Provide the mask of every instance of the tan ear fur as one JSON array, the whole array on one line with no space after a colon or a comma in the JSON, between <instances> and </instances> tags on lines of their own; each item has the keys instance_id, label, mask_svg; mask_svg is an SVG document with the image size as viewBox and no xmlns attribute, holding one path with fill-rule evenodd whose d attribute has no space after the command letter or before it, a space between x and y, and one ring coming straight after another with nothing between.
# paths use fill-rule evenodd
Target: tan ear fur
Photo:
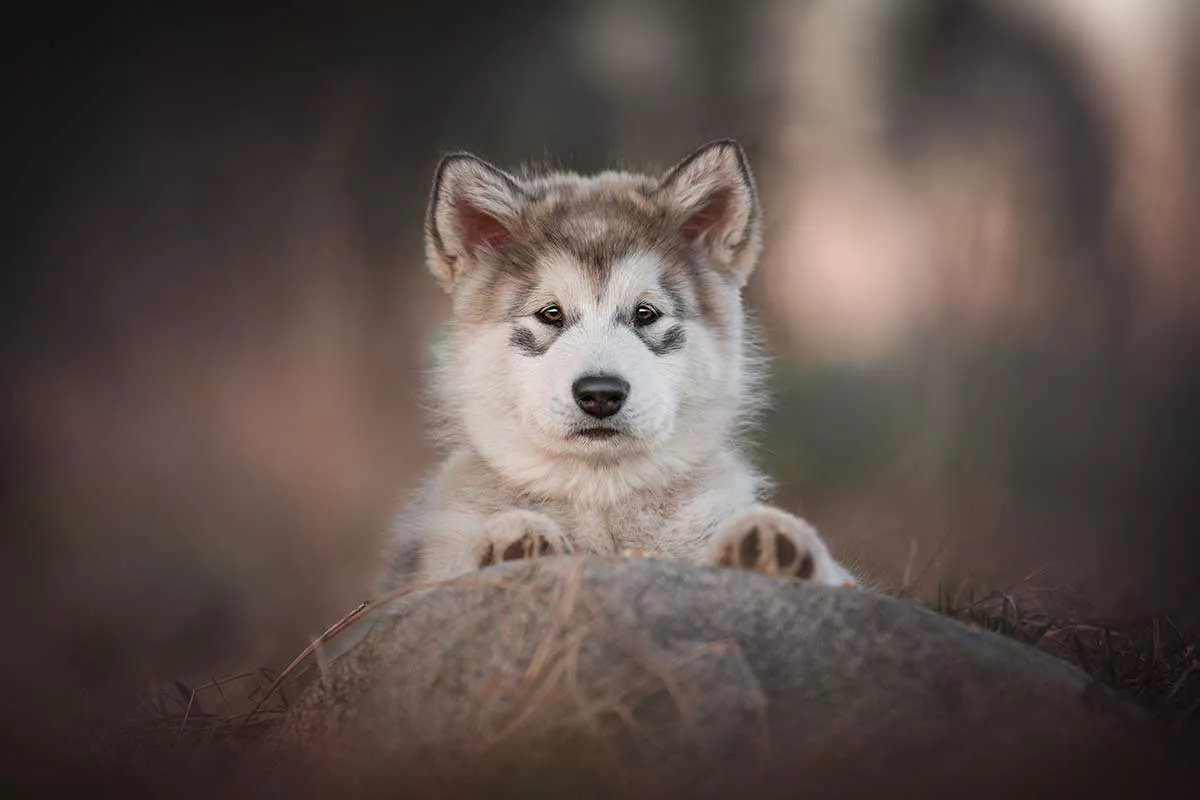
<instances>
[{"instance_id":1,"label":"tan ear fur","mask_svg":"<svg viewBox=\"0 0 1200 800\"><path fill-rule=\"evenodd\" d=\"M713 266L725 270L740 284L746 281L756 265L761 248L761 216L755 183L743 150L737 142L726 138L703 145L668 171L661 180L659 192L660 201L665 203L680 233L708 257Z\"/></svg>"},{"instance_id":2,"label":"tan ear fur","mask_svg":"<svg viewBox=\"0 0 1200 800\"><path fill-rule=\"evenodd\" d=\"M443 157L437 168L427 211L425 227L425 246L429 268L447 291L451 290L464 271L486 251L502 248L512 239L514 227L519 217L523 194L520 184L515 178L485 161L467 153L457 153Z\"/></svg>"}]
</instances>

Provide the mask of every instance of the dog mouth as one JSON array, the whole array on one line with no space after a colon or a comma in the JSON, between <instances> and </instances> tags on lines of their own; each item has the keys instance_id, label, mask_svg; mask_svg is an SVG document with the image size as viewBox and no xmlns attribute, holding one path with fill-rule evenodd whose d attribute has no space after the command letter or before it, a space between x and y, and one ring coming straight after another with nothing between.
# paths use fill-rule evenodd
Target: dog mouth
<instances>
[{"instance_id":1,"label":"dog mouth","mask_svg":"<svg viewBox=\"0 0 1200 800\"><path fill-rule=\"evenodd\" d=\"M603 427L595 427L577 430L576 435L585 438L593 440L606 440L618 436L622 433L615 428Z\"/></svg>"}]
</instances>

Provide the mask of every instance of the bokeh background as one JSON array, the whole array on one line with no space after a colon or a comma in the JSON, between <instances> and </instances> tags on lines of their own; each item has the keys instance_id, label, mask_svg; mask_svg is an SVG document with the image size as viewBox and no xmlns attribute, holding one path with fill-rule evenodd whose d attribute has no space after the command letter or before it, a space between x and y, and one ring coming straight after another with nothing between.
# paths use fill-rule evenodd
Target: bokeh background
<instances>
[{"instance_id":1,"label":"bokeh background","mask_svg":"<svg viewBox=\"0 0 1200 800\"><path fill-rule=\"evenodd\" d=\"M189 9L175 5L38 10L6 27L3 106L5 225L1 321L3 525L0 564L4 738L56 737L82 714L114 714L156 683L284 662L363 597L389 520L434 461L419 391L431 337L449 306L421 263L420 221L434 164L444 152L466 148L503 165L545 159L575 169L666 166L706 139L733 135L745 145L758 175L766 213L766 256L747 293L774 356L773 405L757 447L779 483L779 501L811 518L843 558L889 589L927 598L942 584L968 581L995 587L1025 580L1071 588L1095 615L1116 620L1166 612L1184 629L1200 629L1200 560L1195 547L1200 427L1200 6L1188 0L809 0L628 0L419 2Z\"/></svg>"}]
</instances>

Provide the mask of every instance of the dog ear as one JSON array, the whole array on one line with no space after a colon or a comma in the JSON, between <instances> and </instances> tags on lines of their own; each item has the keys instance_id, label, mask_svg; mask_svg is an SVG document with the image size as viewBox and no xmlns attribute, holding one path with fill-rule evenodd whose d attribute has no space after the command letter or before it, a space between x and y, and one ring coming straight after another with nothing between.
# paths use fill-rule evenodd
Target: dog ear
<instances>
[{"instance_id":1,"label":"dog ear","mask_svg":"<svg viewBox=\"0 0 1200 800\"><path fill-rule=\"evenodd\" d=\"M703 145L665 173L661 180L659 193L677 230L704 253L715 266L726 271L741 285L745 282L755 267L761 247L761 219L755 183L743 150L735 140L725 139Z\"/></svg>"},{"instance_id":2,"label":"dog ear","mask_svg":"<svg viewBox=\"0 0 1200 800\"><path fill-rule=\"evenodd\" d=\"M444 157L437 167L426 217L425 230L425 245L429 268L447 291L451 291L465 269L487 251L501 249L512 241L514 227L518 218L523 192L517 180L491 164L467 153L456 153Z\"/></svg>"}]
</instances>

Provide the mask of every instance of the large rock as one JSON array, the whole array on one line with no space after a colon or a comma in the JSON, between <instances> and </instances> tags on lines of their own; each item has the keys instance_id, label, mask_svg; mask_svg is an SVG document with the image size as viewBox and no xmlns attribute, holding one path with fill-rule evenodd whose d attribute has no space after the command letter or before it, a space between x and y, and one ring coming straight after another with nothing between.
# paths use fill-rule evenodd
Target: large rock
<instances>
[{"instance_id":1,"label":"large rock","mask_svg":"<svg viewBox=\"0 0 1200 800\"><path fill-rule=\"evenodd\" d=\"M529 796L605 796L615 791L653 796L722 796L754 790L761 796L839 797L952 790L956 795L1010 797L1023 790L1097 796L1143 794L1162 767L1149 761L1147 721L1077 669L1046 654L892 598L856 590L817 587L730 570L705 569L663 561L588 558L508 565L401 598L294 708L274 739L273 768L289 778L289 793L305 788L313 795L449 796L507 789Z\"/></svg>"}]
</instances>

